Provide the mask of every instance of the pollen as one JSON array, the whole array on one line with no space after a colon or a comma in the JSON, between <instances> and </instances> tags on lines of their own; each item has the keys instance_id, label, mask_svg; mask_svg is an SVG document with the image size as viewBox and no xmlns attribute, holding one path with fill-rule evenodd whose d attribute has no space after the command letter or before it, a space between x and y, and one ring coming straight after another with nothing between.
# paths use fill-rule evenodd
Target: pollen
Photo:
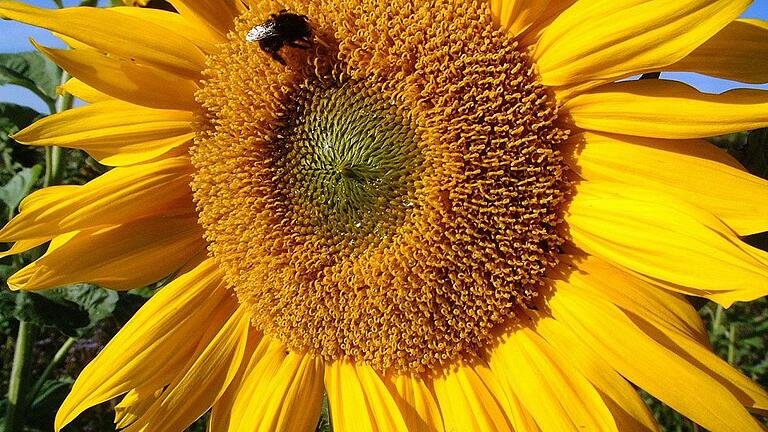
<instances>
[{"instance_id":1,"label":"pollen","mask_svg":"<svg viewBox=\"0 0 768 432\"><path fill-rule=\"evenodd\" d=\"M292 350L317 354L328 360L346 358L366 363L383 372L420 373L479 356L493 340L494 329L536 307L550 271L557 265L563 233L563 208L568 188L564 164L556 149L567 138L568 130L560 125L553 97L538 81L534 64L509 36L494 28L487 2L396 0L384 3L373 0L314 2L294 1L262 2L241 17L227 44L210 58L198 99L203 107L193 151L194 194L210 250L257 328L283 341ZM282 48L285 66L246 40L247 33L281 9L308 16L315 39L310 49Z\"/></svg>"}]
</instances>

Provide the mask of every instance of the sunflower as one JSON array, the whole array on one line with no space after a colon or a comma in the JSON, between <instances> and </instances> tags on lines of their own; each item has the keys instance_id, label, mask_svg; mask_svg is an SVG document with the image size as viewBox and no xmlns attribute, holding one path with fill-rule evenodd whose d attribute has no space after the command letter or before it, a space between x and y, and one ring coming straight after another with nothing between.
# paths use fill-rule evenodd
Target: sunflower
<instances>
[{"instance_id":1,"label":"sunflower","mask_svg":"<svg viewBox=\"0 0 768 432\"><path fill-rule=\"evenodd\" d=\"M754 89L707 95L676 81L626 79L648 72L689 71L751 83L768 82L768 27L764 22L738 19L750 0L391 0L171 0L178 13L128 7L45 10L14 2L0 2L0 16L46 28L61 36L72 49L38 48L73 76L61 89L90 104L42 119L14 137L23 144L80 148L113 169L83 186L53 186L31 194L0 236L17 253L50 242L46 254L8 279L13 289L38 290L84 281L123 291L173 276L81 373L57 415L57 431L93 405L124 395L116 410L116 424L125 431L181 431L210 410L210 431L313 431L326 395L335 431L639 431L659 428L635 388L641 388L710 431L763 431L753 414L768 414L768 394L713 353L701 320L684 296L700 296L727 307L768 293L768 255L740 238L768 230L768 186L702 137L768 126L768 93ZM297 43L286 28L277 28L277 51L247 35L270 27L287 14L306 16L312 43Z\"/></svg>"}]
</instances>

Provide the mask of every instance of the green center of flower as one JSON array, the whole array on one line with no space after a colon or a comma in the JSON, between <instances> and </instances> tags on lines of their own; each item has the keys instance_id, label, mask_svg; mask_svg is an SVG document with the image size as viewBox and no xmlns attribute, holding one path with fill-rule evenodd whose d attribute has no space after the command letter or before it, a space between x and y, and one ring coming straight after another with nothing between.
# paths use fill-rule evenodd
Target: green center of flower
<instances>
[{"instance_id":1,"label":"green center of flower","mask_svg":"<svg viewBox=\"0 0 768 432\"><path fill-rule=\"evenodd\" d=\"M305 83L293 92L289 99L289 108L273 143L276 177L276 189L285 194L285 200L295 223L302 226L315 227L331 236L364 235L396 226L403 218L413 194L415 175L421 160L417 146L418 138L412 128L391 105L379 97L365 95L363 86L350 83L339 86L324 87L314 83Z\"/></svg>"}]
</instances>

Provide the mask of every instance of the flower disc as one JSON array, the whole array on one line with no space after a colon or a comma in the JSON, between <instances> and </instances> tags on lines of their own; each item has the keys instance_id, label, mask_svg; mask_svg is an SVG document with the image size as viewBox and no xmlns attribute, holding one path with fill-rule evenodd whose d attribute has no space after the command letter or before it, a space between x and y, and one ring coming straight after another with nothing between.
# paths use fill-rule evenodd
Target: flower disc
<instances>
[{"instance_id":1,"label":"flower disc","mask_svg":"<svg viewBox=\"0 0 768 432\"><path fill-rule=\"evenodd\" d=\"M244 36L283 7L266 3L242 16L226 47L209 59L204 88L196 95L205 108L193 153L195 195L210 248L258 328L284 341L291 350L317 353L328 359L347 357L367 363L382 371L419 372L462 358L471 358L492 340L493 329L523 308L532 307L557 259L566 186L563 163L556 149L568 133L557 125L556 109L525 53L504 33L494 29L487 5L445 0L414 8L411 1L394 1L385 6L377 1L359 1L342 7L306 6L299 2L286 2L285 8L308 16L316 38L311 50L283 47L284 67Z\"/></svg>"}]
</instances>

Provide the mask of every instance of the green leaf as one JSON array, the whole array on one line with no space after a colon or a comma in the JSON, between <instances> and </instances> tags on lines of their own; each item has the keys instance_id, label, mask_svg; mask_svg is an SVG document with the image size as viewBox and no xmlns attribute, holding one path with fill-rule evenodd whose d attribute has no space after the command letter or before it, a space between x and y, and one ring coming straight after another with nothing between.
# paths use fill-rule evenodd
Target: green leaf
<instances>
[{"instance_id":1,"label":"green leaf","mask_svg":"<svg viewBox=\"0 0 768 432\"><path fill-rule=\"evenodd\" d=\"M115 309L119 298L118 294L114 291L105 289L95 285L87 284L78 284L62 288L57 290L62 290L64 297L78 304L87 311L92 325L94 325L100 321L110 316Z\"/></svg>"},{"instance_id":2,"label":"green leaf","mask_svg":"<svg viewBox=\"0 0 768 432\"><path fill-rule=\"evenodd\" d=\"M42 172L42 168L39 164L31 168L24 168L19 172L5 185L0 188L0 200L5 204L8 209L16 209L23 198L27 196L38 181Z\"/></svg>"},{"instance_id":3,"label":"green leaf","mask_svg":"<svg viewBox=\"0 0 768 432\"><path fill-rule=\"evenodd\" d=\"M30 321L42 326L52 326L64 334L71 337L80 337L86 335L97 323L106 318L110 317L116 306L118 299L118 293L94 285L86 284L79 284L38 292L29 292L17 296L15 316L20 320Z\"/></svg>"},{"instance_id":4,"label":"green leaf","mask_svg":"<svg viewBox=\"0 0 768 432\"><path fill-rule=\"evenodd\" d=\"M56 97L56 89L60 82L61 72L58 66L36 51L0 54L0 85L11 84L27 88L35 93L48 104L52 104Z\"/></svg>"},{"instance_id":5,"label":"green leaf","mask_svg":"<svg viewBox=\"0 0 768 432\"><path fill-rule=\"evenodd\" d=\"M760 336L755 336L750 338L742 339L740 342L746 346L754 348L761 350L765 347L765 342L764 342L762 337Z\"/></svg>"},{"instance_id":6,"label":"green leaf","mask_svg":"<svg viewBox=\"0 0 768 432\"><path fill-rule=\"evenodd\" d=\"M5 413L7 409L8 400L6 399L0 399L0 432L5 432Z\"/></svg>"},{"instance_id":7,"label":"green leaf","mask_svg":"<svg viewBox=\"0 0 768 432\"><path fill-rule=\"evenodd\" d=\"M9 140L9 136L30 125L36 120L44 116L30 107L10 103L0 102L0 141L5 142Z\"/></svg>"},{"instance_id":8,"label":"green leaf","mask_svg":"<svg viewBox=\"0 0 768 432\"><path fill-rule=\"evenodd\" d=\"M96 285L88 284L77 284L45 291L42 294L55 301L66 301L74 303L83 311L88 315L88 324L82 327L78 333L82 335L99 322L106 318L110 317L115 309L119 299L118 294L114 291L105 289Z\"/></svg>"},{"instance_id":9,"label":"green leaf","mask_svg":"<svg viewBox=\"0 0 768 432\"><path fill-rule=\"evenodd\" d=\"M24 292L16 294L16 306L15 315L16 319L34 323L41 326L49 326L54 327L67 336L74 337L78 336L78 330L82 328L87 327L90 322L88 313L80 308L76 303L61 299L56 301L36 292Z\"/></svg>"},{"instance_id":10,"label":"green leaf","mask_svg":"<svg viewBox=\"0 0 768 432\"><path fill-rule=\"evenodd\" d=\"M15 324L14 323L15 299L13 293L8 291L0 291L0 334L6 335L10 333Z\"/></svg>"},{"instance_id":11,"label":"green leaf","mask_svg":"<svg viewBox=\"0 0 768 432\"><path fill-rule=\"evenodd\" d=\"M23 146L17 143L9 136L28 126L38 119L44 116L30 107L9 103L0 102L0 160L2 163L0 170L0 179L4 182L11 178L21 166L32 166L39 162L41 154L38 148L30 146Z\"/></svg>"},{"instance_id":12,"label":"green leaf","mask_svg":"<svg viewBox=\"0 0 768 432\"><path fill-rule=\"evenodd\" d=\"M40 391L31 405L29 412L37 414L27 416L27 425L42 430L54 430L54 424L55 414L59 407L66 397L73 382L72 378L65 376L55 380L49 380L44 383Z\"/></svg>"},{"instance_id":13,"label":"green leaf","mask_svg":"<svg viewBox=\"0 0 768 432\"><path fill-rule=\"evenodd\" d=\"M766 320L759 322L755 327L755 332L759 334L761 334L768 333L768 320Z\"/></svg>"},{"instance_id":14,"label":"green leaf","mask_svg":"<svg viewBox=\"0 0 768 432\"><path fill-rule=\"evenodd\" d=\"M0 280L7 281L7 280L16 270L16 269L13 265L0 264Z\"/></svg>"}]
</instances>

